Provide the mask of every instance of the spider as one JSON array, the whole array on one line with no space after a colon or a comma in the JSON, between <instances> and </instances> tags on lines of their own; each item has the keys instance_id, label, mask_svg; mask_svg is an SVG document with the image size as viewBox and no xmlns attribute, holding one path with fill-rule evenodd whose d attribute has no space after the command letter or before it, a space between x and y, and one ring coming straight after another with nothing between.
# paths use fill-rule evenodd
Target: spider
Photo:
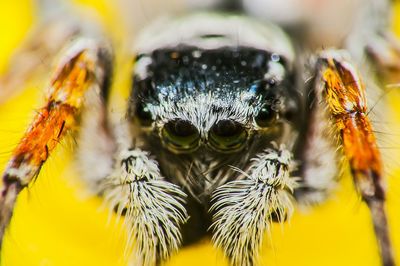
<instances>
[{"instance_id":1,"label":"spider","mask_svg":"<svg viewBox=\"0 0 400 266\"><path fill-rule=\"evenodd\" d=\"M376 48L379 43L396 55L396 42L382 33L386 23L372 24L368 41L353 33L351 45L341 45L348 51L330 48L316 51L290 29L252 18L245 14L196 13L155 24L142 32L135 42L133 82L125 116L114 120L108 112L107 103L113 68L113 48L106 38L92 28L72 31L73 41L67 45L50 80L45 106L39 110L13 154L3 175L3 188L0 200L0 236L5 232L18 193L35 179L44 163L63 137L79 125L77 156L82 175L93 192L101 196L119 216L124 216L130 238L134 243L134 265L158 265L165 261L183 245L190 245L210 233L216 246L222 249L232 265L256 265L263 237L272 222L283 222L290 219L295 204L308 205L324 201L337 180L341 156L348 162L357 190L370 209L383 265L395 265L384 210L385 192L382 159L375 139L366 97L379 95L380 76L393 77L392 57L388 57ZM378 80L362 76L363 69L357 70L355 65L360 63L364 55L368 55L373 63L380 66ZM381 6L372 6L368 11L375 16L387 13L383 1Z\"/></svg>"}]
</instances>

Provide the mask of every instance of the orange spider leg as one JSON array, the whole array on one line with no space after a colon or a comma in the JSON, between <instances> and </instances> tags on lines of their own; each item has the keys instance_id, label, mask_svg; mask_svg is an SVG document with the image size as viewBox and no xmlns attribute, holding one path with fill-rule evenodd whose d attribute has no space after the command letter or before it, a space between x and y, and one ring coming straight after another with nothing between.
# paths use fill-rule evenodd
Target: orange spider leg
<instances>
[{"instance_id":1,"label":"orange spider leg","mask_svg":"<svg viewBox=\"0 0 400 266\"><path fill-rule=\"evenodd\" d=\"M382 258L383 265L388 266L395 266L387 226L387 220L384 208L385 194L383 175L383 170L381 157L367 112L367 107L365 87L352 65L338 54L328 53L320 59L323 68L321 73L324 84L322 90L334 123L335 123L340 135L343 147L343 152L349 162L354 181L365 202L366 202L370 209L374 225L374 229L378 239Z\"/></svg>"},{"instance_id":2,"label":"orange spider leg","mask_svg":"<svg viewBox=\"0 0 400 266\"><path fill-rule=\"evenodd\" d=\"M106 64L110 63L109 54L105 48L88 39L79 39L70 48L57 66L56 70L51 79L48 93L45 99L46 103L45 107L41 108L35 116L32 123L15 149L2 178L3 182L0 197L0 243L6 227L11 217L14 204L18 193L32 181L38 174L41 167L55 148L67 131L74 127L76 120L84 103L85 95L90 91L95 91L99 96L107 79L105 75L111 74L105 72L110 68ZM105 51L108 53L108 57L106 56Z\"/></svg>"}]
</instances>

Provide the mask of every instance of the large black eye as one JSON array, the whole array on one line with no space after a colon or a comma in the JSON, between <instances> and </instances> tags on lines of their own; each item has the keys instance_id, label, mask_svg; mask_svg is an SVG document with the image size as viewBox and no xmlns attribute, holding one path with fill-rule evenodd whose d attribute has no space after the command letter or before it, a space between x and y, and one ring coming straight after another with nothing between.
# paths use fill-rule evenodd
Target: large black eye
<instances>
[{"instance_id":1,"label":"large black eye","mask_svg":"<svg viewBox=\"0 0 400 266\"><path fill-rule=\"evenodd\" d=\"M137 104L136 111L136 116L138 119L141 126L147 127L151 126L152 122L153 122L152 115L149 109L144 103L140 102Z\"/></svg>"},{"instance_id":2,"label":"large black eye","mask_svg":"<svg viewBox=\"0 0 400 266\"><path fill-rule=\"evenodd\" d=\"M255 121L259 127L268 127L272 125L277 119L278 117L278 113L267 106L263 106L260 110L256 117L255 116Z\"/></svg>"},{"instance_id":3,"label":"large black eye","mask_svg":"<svg viewBox=\"0 0 400 266\"><path fill-rule=\"evenodd\" d=\"M211 128L209 135L209 141L212 147L219 151L224 152L231 152L236 151L241 148L247 139L248 134L244 127L241 124L231 120L221 120Z\"/></svg>"},{"instance_id":4,"label":"large black eye","mask_svg":"<svg viewBox=\"0 0 400 266\"><path fill-rule=\"evenodd\" d=\"M179 119L176 119L165 124L162 130L162 137L164 142L171 151L179 153L184 152L189 152L194 150L198 147L199 143L200 135L198 131L195 126L188 121L183 120Z\"/></svg>"}]
</instances>

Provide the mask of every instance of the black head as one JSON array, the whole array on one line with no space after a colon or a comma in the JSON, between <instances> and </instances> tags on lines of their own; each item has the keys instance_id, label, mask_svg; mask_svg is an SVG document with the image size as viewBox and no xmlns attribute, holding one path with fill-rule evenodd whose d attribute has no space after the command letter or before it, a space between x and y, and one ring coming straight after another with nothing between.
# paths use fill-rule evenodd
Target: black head
<instances>
[{"instance_id":1,"label":"black head","mask_svg":"<svg viewBox=\"0 0 400 266\"><path fill-rule=\"evenodd\" d=\"M293 85L291 69L280 55L259 49L247 47L224 47L206 50L182 45L172 48L155 50L150 55L142 54L137 57L138 64L145 64L144 73L139 73L134 76L134 89L131 96L131 101L128 117L136 121L141 128L160 138L162 144L170 151L176 153L190 153L204 145L215 151L226 153L236 152L242 149L254 135L277 134L282 130L280 122L290 122L296 110L297 93Z\"/></svg>"},{"instance_id":2,"label":"black head","mask_svg":"<svg viewBox=\"0 0 400 266\"><path fill-rule=\"evenodd\" d=\"M293 61L293 53L290 42L279 29L271 25L261 25L233 16L229 19L216 17L194 17L177 23L167 24L140 41L134 74L133 88L127 116L130 120L137 143L156 157L163 175L174 182L183 184L193 195L206 194L215 187L238 175L231 166L246 170L254 156L272 145L271 142L288 143L298 129L294 119L298 113L300 103L298 90L294 84Z\"/></svg>"}]
</instances>

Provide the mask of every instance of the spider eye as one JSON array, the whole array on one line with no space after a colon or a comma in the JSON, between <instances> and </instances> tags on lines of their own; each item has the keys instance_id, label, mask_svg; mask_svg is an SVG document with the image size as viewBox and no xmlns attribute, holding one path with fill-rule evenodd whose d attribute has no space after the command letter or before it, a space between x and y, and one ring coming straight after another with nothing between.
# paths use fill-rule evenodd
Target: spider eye
<instances>
[{"instance_id":1,"label":"spider eye","mask_svg":"<svg viewBox=\"0 0 400 266\"><path fill-rule=\"evenodd\" d=\"M277 119L278 117L278 113L267 106L265 106L261 108L258 114L255 118L255 121L258 126L263 128L271 126Z\"/></svg>"},{"instance_id":2,"label":"spider eye","mask_svg":"<svg viewBox=\"0 0 400 266\"><path fill-rule=\"evenodd\" d=\"M147 127L151 126L152 122L153 122L152 115L149 109L144 103L140 102L141 103L138 103L136 110L136 116L138 119L141 126Z\"/></svg>"},{"instance_id":3,"label":"spider eye","mask_svg":"<svg viewBox=\"0 0 400 266\"><path fill-rule=\"evenodd\" d=\"M209 140L211 145L217 150L223 152L229 152L236 151L241 148L247 139L248 134L245 128L240 123L230 120L221 120L211 128L209 135Z\"/></svg>"},{"instance_id":4,"label":"spider eye","mask_svg":"<svg viewBox=\"0 0 400 266\"><path fill-rule=\"evenodd\" d=\"M162 137L165 144L174 152L180 153L181 152L189 152L194 150L198 147L199 143L200 135L198 131L194 125L187 121L179 119L176 119L165 124L162 130Z\"/></svg>"}]
</instances>

